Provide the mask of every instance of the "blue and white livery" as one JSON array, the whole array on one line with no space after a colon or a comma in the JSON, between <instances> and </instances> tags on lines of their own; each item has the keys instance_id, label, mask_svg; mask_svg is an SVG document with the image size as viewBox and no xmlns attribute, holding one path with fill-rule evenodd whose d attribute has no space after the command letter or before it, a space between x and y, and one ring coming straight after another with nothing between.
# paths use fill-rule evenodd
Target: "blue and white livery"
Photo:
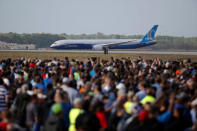
<instances>
[{"instance_id":1,"label":"blue and white livery","mask_svg":"<svg viewBox=\"0 0 197 131\"><path fill-rule=\"evenodd\" d=\"M141 39L100 39L82 40L59 40L54 42L50 47L54 49L58 49L75 50L83 50L81 49L88 50L95 50L99 51L103 50L105 54L107 54L109 49L133 49L148 46L155 44L156 44L156 41L154 40L156 31L157 31L158 25L154 25L150 31Z\"/></svg>"}]
</instances>

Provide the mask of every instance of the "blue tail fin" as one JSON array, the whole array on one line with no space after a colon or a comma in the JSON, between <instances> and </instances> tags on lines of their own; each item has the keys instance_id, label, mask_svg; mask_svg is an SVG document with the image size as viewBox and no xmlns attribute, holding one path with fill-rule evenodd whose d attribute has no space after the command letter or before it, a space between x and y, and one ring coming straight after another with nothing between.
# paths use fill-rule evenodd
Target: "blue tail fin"
<instances>
[{"instance_id":1,"label":"blue tail fin","mask_svg":"<svg viewBox=\"0 0 197 131\"><path fill-rule=\"evenodd\" d=\"M158 25L154 25L150 31L142 38L141 42L143 43L153 41L155 36L156 30L157 32Z\"/></svg>"}]
</instances>

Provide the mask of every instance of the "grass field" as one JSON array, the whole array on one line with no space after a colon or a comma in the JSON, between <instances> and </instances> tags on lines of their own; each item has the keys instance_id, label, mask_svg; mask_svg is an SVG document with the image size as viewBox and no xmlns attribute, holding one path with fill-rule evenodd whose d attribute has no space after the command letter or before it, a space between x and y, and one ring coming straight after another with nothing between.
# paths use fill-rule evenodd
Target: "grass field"
<instances>
[{"instance_id":1,"label":"grass field","mask_svg":"<svg viewBox=\"0 0 197 131\"><path fill-rule=\"evenodd\" d=\"M0 60L9 58L14 59L18 59L22 57L31 58L49 59L54 59L52 58L56 57L59 59L64 59L66 56L70 58L74 58L79 60L83 60L87 58L95 57L99 57L103 59L108 59L113 56L113 57L118 58L127 57L127 58L129 57L133 59L135 59L139 57L140 56L145 59L148 59L159 58L163 60L179 60L186 59L190 58L192 61L196 61L197 63L197 56L193 55L167 55L149 54L144 54L126 53L111 53L107 55L106 55L102 53L93 53L83 52L85 53L79 52L80 53L74 52L34 52L16 51L0 51Z\"/></svg>"}]
</instances>

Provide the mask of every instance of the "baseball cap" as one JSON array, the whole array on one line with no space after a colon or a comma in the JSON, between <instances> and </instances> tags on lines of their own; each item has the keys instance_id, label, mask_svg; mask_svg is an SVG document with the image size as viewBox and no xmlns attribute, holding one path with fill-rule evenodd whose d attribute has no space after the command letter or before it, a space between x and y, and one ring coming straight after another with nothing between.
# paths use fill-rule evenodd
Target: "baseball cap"
<instances>
[{"instance_id":1,"label":"baseball cap","mask_svg":"<svg viewBox=\"0 0 197 131\"><path fill-rule=\"evenodd\" d=\"M70 79L66 77L65 76L62 80L63 83L67 83L70 82Z\"/></svg>"},{"instance_id":2,"label":"baseball cap","mask_svg":"<svg viewBox=\"0 0 197 131\"><path fill-rule=\"evenodd\" d=\"M61 112L62 112L63 108L61 104L59 103L57 103L52 106L52 110L53 114L57 115L58 114Z\"/></svg>"}]
</instances>

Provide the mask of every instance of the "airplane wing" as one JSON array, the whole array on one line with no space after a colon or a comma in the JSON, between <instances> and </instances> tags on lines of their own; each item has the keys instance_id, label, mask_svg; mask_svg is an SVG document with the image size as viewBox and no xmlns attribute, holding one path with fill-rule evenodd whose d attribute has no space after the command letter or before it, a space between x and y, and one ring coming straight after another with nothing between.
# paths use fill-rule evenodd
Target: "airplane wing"
<instances>
[{"instance_id":1,"label":"airplane wing","mask_svg":"<svg viewBox=\"0 0 197 131\"><path fill-rule=\"evenodd\" d=\"M112 48L114 46L120 45L128 43L134 43L139 41L136 40L127 40L123 41L114 43L100 44L98 45L101 46L102 46L106 48Z\"/></svg>"}]
</instances>

